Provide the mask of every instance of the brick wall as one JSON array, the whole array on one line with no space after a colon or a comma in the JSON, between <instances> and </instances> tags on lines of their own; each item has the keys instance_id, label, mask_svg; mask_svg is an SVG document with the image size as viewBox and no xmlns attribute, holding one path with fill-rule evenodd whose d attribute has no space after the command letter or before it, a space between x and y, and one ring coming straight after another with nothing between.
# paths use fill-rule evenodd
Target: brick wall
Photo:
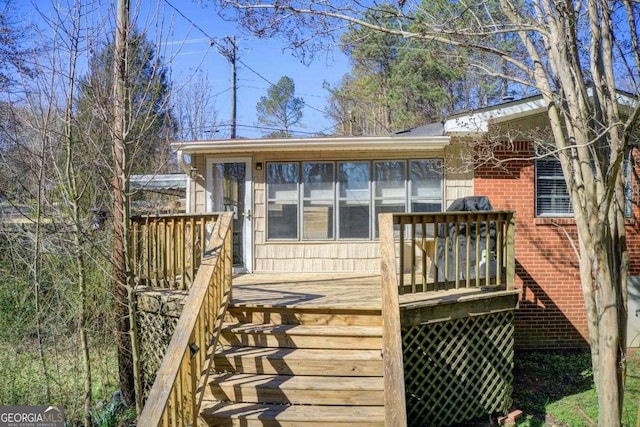
<instances>
[{"instance_id":1,"label":"brick wall","mask_svg":"<svg viewBox=\"0 0 640 427\"><path fill-rule=\"evenodd\" d=\"M579 277L577 257L571 243L572 238L577 243L575 223L569 218L534 218L534 165L532 145L525 142L518 142L512 147L494 152L497 160L516 159L504 162L500 166L484 165L475 171L475 195L488 195L495 210L512 210L516 212L516 286L521 289L520 308L516 314L516 348L582 348L588 345L588 332ZM627 230L632 262L631 275L640 275L640 266L637 248L640 248L640 235L636 221L631 220ZM638 217L637 205L634 209L634 218Z\"/></svg>"}]
</instances>

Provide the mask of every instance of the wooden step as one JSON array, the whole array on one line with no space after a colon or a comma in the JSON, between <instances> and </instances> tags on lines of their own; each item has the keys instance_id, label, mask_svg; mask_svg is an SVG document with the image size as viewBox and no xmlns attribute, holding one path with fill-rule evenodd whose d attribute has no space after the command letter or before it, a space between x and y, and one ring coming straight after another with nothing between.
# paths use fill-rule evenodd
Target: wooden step
<instances>
[{"instance_id":1,"label":"wooden step","mask_svg":"<svg viewBox=\"0 0 640 427\"><path fill-rule=\"evenodd\" d=\"M232 346L274 347L287 348L316 348L339 349L382 349L382 326L307 325L255 324L237 323L224 325L220 339L220 343Z\"/></svg>"},{"instance_id":2,"label":"wooden step","mask_svg":"<svg viewBox=\"0 0 640 427\"><path fill-rule=\"evenodd\" d=\"M384 405L383 387L383 377L351 377L264 375L223 373L210 375L210 384L205 393L205 399L251 403L268 403L291 404L320 405L352 405L361 406Z\"/></svg>"},{"instance_id":3,"label":"wooden step","mask_svg":"<svg viewBox=\"0 0 640 427\"><path fill-rule=\"evenodd\" d=\"M384 426L384 406L330 406L308 405L269 405L250 403L226 403L203 401L200 417L207 425L211 426L276 427L294 427L298 426L311 427L371 427Z\"/></svg>"},{"instance_id":4,"label":"wooden step","mask_svg":"<svg viewBox=\"0 0 640 427\"><path fill-rule=\"evenodd\" d=\"M269 306L265 307L242 305L230 305L226 312L225 321L229 323L279 324L310 325L361 325L382 326L381 310L371 309L359 309L337 308L330 307L324 308L278 307Z\"/></svg>"},{"instance_id":5,"label":"wooden step","mask_svg":"<svg viewBox=\"0 0 640 427\"><path fill-rule=\"evenodd\" d=\"M300 349L245 347L230 347L224 346L214 356L214 370L220 372L254 373L262 374L297 375L361 376L382 376L382 359L381 350L348 350L326 349Z\"/></svg>"}]
</instances>

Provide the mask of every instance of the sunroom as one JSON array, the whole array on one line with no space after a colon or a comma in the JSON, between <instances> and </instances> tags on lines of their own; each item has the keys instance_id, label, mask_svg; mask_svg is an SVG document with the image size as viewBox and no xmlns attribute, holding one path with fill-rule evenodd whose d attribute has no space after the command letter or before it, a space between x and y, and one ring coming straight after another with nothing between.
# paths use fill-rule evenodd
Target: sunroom
<instances>
[{"instance_id":1,"label":"sunroom","mask_svg":"<svg viewBox=\"0 0 640 427\"><path fill-rule=\"evenodd\" d=\"M433 212L443 211L456 198L473 195L473 171L463 161L464 144L452 142L450 137L443 135L443 129L431 127L406 133L380 137L335 137L303 139L233 140L198 141L174 144L181 164L190 177L187 194L187 213L234 211L234 264L237 271L258 272L379 272L378 213Z\"/></svg>"}]
</instances>

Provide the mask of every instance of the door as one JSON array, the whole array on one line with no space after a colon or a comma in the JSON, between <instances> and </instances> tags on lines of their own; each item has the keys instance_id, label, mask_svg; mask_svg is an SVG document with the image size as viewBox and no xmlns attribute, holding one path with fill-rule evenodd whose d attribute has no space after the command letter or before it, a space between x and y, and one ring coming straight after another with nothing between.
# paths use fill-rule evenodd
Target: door
<instances>
[{"instance_id":1,"label":"door","mask_svg":"<svg viewBox=\"0 0 640 427\"><path fill-rule=\"evenodd\" d=\"M214 212L230 211L234 213L233 230L233 251L234 271L241 272L252 272L252 193L251 158L217 158L207 160L207 212Z\"/></svg>"}]
</instances>

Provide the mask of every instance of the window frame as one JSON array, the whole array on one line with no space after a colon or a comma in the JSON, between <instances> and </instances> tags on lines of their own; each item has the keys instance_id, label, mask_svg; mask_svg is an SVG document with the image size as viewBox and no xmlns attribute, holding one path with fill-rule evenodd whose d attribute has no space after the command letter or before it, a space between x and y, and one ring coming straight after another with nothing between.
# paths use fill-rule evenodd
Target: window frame
<instances>
[{"instance_id":1,"label":"window frame","mask_svg":"<svg viewBox=\"0 0 640 427\"><path fill-rule=\"evenodd\" d=\"M265 169L265 219L265 236L266 240L289 241L299 241L301 236L300 223L300 211L301 177L300 162L292 161L276 161L267 163ZM270 207L271 203L279 203L280 205L292 203L282 203L282 201L290 201L294 199L284 198L270 197L269 190L269 175L270 166L276 164L296 164L297 172L297 179L295 184L296 188L296 194L295 205L297 210L296 221L296 237L270 237L271 231L269 226L273 224L269 220L271 210Z\"/></svg>"},{"instance_id":2,"label":"window frame","mask_svg":"<svg viewBox=\"0 0 640 427\"><path fill-rule=\"evenodd\" d=\"M543 158L536 158L534 166L534 214L535 218L574 218L573 206L571 199L571 195L568 190L562 169L560 165L560 160L554 157L547 157ZM556 163L561 174L559 179L563 184L567 193L569 212L559 213L561 212L540 212L539 199L540 188L539 187L539 162ZM632 193L631 156L627 153L624 160L625 186L625 195L624 214L626 218L632 217Z\"/></svg>"},{"instance_id":3,"label":"window frame","mask_svg":"<svg viewBox=\"0 0 640 427\"><path fill-rule=\"evenodd\" d=\"M556 217L561 218L570 218L574 216L572 203L571 202L571 196L568 190L559 159L552 157L546 157L542 159L538 158L535 159L534 170L534 207L535 217L544 218ZM541 178L540 175L541 163L552 164L554 168L554 172L560 171L560 176L556 175L553 177L546 176L543 180L550 181L560 181L567 195L568 206L568 210L563 212L552 210L541 205L541 195L542 187L540 182ZM554 196L549 193L548 198L550 199ZM550 205L552 203L548 202L546 203Z\"/></svg>"},{"instance_id":4,"label":"window frame","mask_svg":"<svg viewBox=\"0 0 640 427\"><path fill-rule=\"evenodd\" d=\"M445 182L444 159L438 157L430 158L374 159L360 160L356 159L348 160L326 160L322 159L314 160L276 161L266 162L265 191L266 200L265 231L265 240L275 242L304 242L373 241L378 240L378 232L377 227L378 221L376 212L377 202L386 198L376 195L377 187L375 173L375 167L376 163L393 162L399 162L403 164L404 174L402 194L404 194L404 207L403 212L411 212L415 201L430 199L424 197L412 195L411 162L425 162L432 163L439 172L439 194L440 210L443 209L445 200L444 195ZM304 165L314 163L333 163L333 180L332 187L333 197L332 204L333 210L331 227L333 236L325 239L311 238L305 238L304 207L313 198L305 196L304 171ZM297 164L298 175L297 190L297 234L296 238L290 238L270 237L270 203L276 203L278 199L269 197L269 172L271 164ZM348 201L348 197L341 196L342 184L340 178L341 164L360 163L367 164L368 178L366 189L368 201L359 205L368 207L368 237L342 237L341 226L342 203ZM395 202L400 198L393 198ZM357 202L361 200L352 199Z\"/></svg>"}]
</instances>

